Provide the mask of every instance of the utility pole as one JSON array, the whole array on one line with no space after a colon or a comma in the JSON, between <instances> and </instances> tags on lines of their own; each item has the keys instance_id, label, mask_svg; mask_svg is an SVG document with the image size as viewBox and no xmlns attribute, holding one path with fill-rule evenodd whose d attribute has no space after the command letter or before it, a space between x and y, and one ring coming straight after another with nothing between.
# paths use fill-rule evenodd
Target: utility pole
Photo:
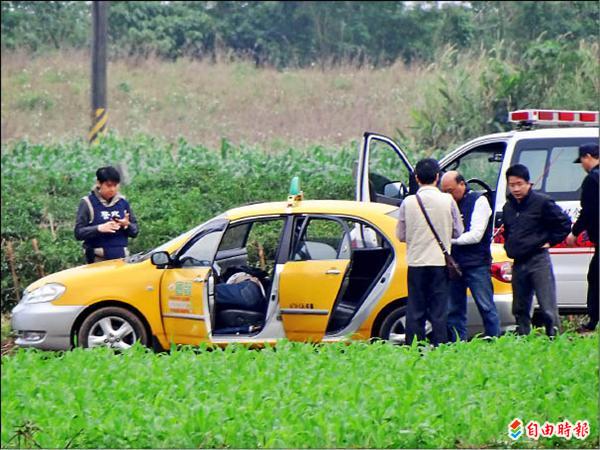
<instances>
[{"instance_id":1,"label":"utility pole","mask_svg":"<svg viewBox=\"0 0 600 450\"><path fill-rule=\"evenodd\" d=\"M92 59L91 66L92 78L91 101L92 110L91 111L91 126L88 136L88 140L90 144L96 143L100 134L106 130L107 120L108 116L107 111L106 86L107 78L107 25L108 1L92 1Z\"/></svg>"}]
</instances>

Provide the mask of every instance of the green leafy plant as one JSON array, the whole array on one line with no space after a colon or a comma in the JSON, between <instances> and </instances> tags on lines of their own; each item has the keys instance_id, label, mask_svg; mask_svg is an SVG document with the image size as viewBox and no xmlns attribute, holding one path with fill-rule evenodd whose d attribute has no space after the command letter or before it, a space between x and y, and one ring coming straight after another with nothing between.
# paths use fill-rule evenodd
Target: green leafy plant
<instances>
[{"instance_id":1,"label":"green leafy plant","mask_svg":"<svg viewBox=\"0 0 600 450\"><path fill-rule=\"evenodd\" d=\"M29 434L43 448L63 447L68 441L81 448L185 448L200 447L223 448L392 448L517 447L521 448L598 447L598 375L598 333L585 337L565 333L552 342L540 334L527 337L505 336L490 342L480 340L439 346L436 350L417 346L397 347L382 342L314 345L282 341L258 351L235 345L223 349L206 346L173 348L169 354L157 354L138 346L120 356L104 348L55 353L19 350L12 356L2 358L1 441L3 448L15 443L9 441L27 420L38 428ZM515 416L527 421L550 422L588 420L591 434L584 440L552 438L510 440L506 429Z\"/></svg>"}]
</instances>

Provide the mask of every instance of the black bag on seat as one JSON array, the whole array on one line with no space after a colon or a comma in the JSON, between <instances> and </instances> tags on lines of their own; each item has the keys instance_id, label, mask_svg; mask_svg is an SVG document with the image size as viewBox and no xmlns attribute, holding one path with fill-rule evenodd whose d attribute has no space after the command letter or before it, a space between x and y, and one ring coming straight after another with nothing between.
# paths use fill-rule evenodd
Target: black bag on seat
<instances>
[{"instance_id":1,"label":"black bag on seat","mask_svg":"<svg viewBox=\"0 0 600 450\"><path fill-rule=\"evenodd\" d=\"M231 309L261 312L266 312L266 301L259 286L253 281L248 280L237 283L231 284L220 283L215 286L216 303L220 311Z\"/></svg>"}]
</instances>

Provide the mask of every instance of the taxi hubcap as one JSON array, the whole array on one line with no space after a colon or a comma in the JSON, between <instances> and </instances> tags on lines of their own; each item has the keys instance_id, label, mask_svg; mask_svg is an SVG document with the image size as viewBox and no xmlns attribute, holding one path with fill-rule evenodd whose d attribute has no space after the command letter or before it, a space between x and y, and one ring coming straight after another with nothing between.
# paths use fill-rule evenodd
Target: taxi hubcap
<instances>
[{"instance_id":1,"label":"taxi hubcap","mask_svg":"<svg viewBox=\"0 0 600 450\"><path fill-rule=\"evenodd\" d=\"M94 347L105 346L110 348L125 349L129 348L138 339L135 331L129 322L120 317L114 316L110 316L101 319L92 326L88 335L88 347Z\"/></svg>"}]
</instances>

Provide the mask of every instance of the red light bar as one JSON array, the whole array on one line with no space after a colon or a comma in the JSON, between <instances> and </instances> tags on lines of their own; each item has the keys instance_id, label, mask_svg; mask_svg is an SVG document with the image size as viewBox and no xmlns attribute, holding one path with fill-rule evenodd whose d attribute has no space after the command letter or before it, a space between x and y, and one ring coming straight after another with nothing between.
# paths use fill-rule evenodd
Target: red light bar
<instances>
[{"instance_id":1,"label":"red light bar","mask_svg":"<svg viewBox=\"0 0 600 450\"><path fill-rule=\"evenodd\" d=\"M599 124L599 111L579 111L557 110L533 110L525 110L513 111L509 113L509 121L515 123L534 125L538 124L541 125L597 125Z\"/></svg>"},{"instance_id":2,"label":"red light bar","mask_svg":"<svg viewBox=\"0 0 600 450\"><path fill-rule=\"evenodd\" d=\"M598 122L598 113L587 113L581 112L580 115L580 121L585 122Z\"/></svg>"},{"instance_id":3,"label":"red light bar","mask_svg":"<svg viewBox=\"0 0 600 450\"><path fill-rule=\"evenodd\" d=\"M510 121L525 121L529 120L529 112L527 111L516 111L510 113Z\"/></svg>"},{"instance_id":4,"label":"red light bar","mask_svg":"<svg viewBox=\"0 0 600 450\"><path fill-rule=\"evenodd\" d=\"M574 121L575 119L575 113L573 112L559 112L558 114L558 118L559 120L570 121Z\"/></svg>"}]
</instances>

